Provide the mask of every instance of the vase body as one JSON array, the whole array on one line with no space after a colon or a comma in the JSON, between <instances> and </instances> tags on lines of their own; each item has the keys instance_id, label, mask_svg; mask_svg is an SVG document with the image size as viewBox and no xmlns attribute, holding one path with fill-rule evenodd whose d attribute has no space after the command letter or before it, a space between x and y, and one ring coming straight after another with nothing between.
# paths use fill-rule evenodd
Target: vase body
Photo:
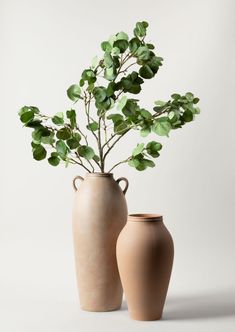
<instances>
[{"instance_id":1,"label":"vase body","mask_svg":"<svg viewBox=\"0 0 235 332\"><path fill-rule=\"evenodd\" d=\"M162 221L162 217L158 215L132 215L128 217L128 221L119 236L117 243L117 258L119 271L131 318L138 320L156 320L161 318L168 287L172 268L174 251L172 237Z\"/></svg>"},{"instance_id":2,"label":"vase body","mask_svg":"<svg viewBox=\"0 0 235 332\"><path fill-rule=\"evenodd\" d=\"M108 311L120 308L122 299L122 288L118 271L115 251L117 238L127 220L127 207L124 194L127 189L128 182L124 177L114 181L112 174L104 173L90 173L85 176L85 179L78 177L81 181L80 186L76 187L74 181L75 191L75 199L73 213L73 231L75 255L75 261L80 303L81 309L89 311ZM121 179L126 181L126 187L123 192L118 183Z\"/></svg>"}]
</instances>

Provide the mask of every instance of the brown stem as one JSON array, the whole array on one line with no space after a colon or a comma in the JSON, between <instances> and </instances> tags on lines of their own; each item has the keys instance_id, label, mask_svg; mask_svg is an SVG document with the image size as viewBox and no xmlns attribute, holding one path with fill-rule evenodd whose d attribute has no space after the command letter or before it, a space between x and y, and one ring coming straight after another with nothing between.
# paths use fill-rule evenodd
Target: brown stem
<instances>
[{"instance_id":1,"label":"brown stem","mask_svg":"<svg viewBox=\"0 0 235 332\"><path fill-rule=\"evenodd\" d=\"M85 169L86 169L86 172L87 170L90 174L92 172L83 164L76 161L75 159L71 158L70 158L73 162L79 165Z\"/></svg>"},{"instance_id":2,"label":"brown stem","mask_svg":"<svg viewBox=\"0 0 235 332\"><path fill-rule=\"evenodd\" d=\"M98 146L99 152L100 162L100 166L101 172L104 172L104 167L103 152L102 146L101 135L101 116L99 116L98 131Z\"/></svg>"},{"instance_id":3,"label":"brown stem","mask_svg":"<svg viewBox=\"0 0 235 332\"><path fill-rule=\"evenodd\" d=\"M119 162L112 167L108 172L109 173L115 168L121 164L128 162L131 158L132 157L128 157L128 158L124 160Z\"/></svg>"}]
</instances>

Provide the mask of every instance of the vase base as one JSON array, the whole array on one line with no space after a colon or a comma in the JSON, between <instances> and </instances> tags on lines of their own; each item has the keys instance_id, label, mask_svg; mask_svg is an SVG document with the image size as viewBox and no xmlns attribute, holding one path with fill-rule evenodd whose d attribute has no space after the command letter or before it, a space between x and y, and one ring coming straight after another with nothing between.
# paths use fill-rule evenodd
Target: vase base
<instances>
[{"instance_id":1,"label":"vase base","mask_svg":"<svg viewBox=\"0 0 235 332\"><path fill-rule=\"evenodd\" d=\"M93 312L107 312L120 310L121 306L120 304L119 306L111 307L103 307L97 308L93 307L95 308L92 307L80 306L80 309L84 311Z\"/></svg>"}]
</instances>

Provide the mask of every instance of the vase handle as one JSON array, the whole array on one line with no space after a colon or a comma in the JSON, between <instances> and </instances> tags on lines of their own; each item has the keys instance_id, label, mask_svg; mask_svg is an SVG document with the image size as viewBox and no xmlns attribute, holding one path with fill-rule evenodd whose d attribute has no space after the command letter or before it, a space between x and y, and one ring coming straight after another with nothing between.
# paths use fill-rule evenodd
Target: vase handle
<instances>
[{"instance_id":1,"label":"vase handle","mask_svg":"<svg viewBox=\"0 0 235 332\"><path fill-rule=\"evenodd\" d=\"M119 178L115 181L119 184L120 181L124 181L125 183L125 188L122 190L124 195L125 195L129 186L129 183L127 179L128 178L122 177Z\"/></svg>"},{"instance_id":2,"label":"vase handle","mask_svg":"<svg viewBox=\"0 0 235 332\"><path fill-rule=\"evenodd\" d=\"M84 178L80 176L76 176L73 180L73 187L75 191L77 191L76 180L78 180L78 179L82 181L84 181Z\"/></svg>"}]
</instances>

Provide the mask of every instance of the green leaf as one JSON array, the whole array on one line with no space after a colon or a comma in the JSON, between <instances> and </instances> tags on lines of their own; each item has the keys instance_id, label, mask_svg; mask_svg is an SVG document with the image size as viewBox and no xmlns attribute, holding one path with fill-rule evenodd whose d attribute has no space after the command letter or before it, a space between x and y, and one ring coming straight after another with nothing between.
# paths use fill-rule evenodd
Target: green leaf
<instances>
[{"instance_id":1,"label":"green leaf","mask_svg":"<svg viewBox=\"0 0 235 332\"><path fill-rule=\"evenodd\" d=\"M119 121L121 122L117 121L119 122L115 122L114 131L116 134L121 135L129 128L128 124L124 121L123 122Z\"/></svg>"},{"instance_id":2,"label":"green leaf","mask_svg":"<svg viewBox=\"0 0 235 332\"><path fill-rule=\"evenodd\" d=\"M142 109L141 108L140 113L143 118L148 120L152 118L152 114L148 111L144 109Z\"/></svg>"},{"instance_id":3,"label":"green leaf","mask_svg":"<svg viewBox=\"0 0 235 332\"><path fill-rule=\"evenodd\" d=\"M128 47L129 46L128 41L123 39L124 40L118 39L120 40L116 40L113 45L113 46L118 48L120 51L120 53L124 53Z\"/></svg>"},{"instance_id":4,"label":"green leaf","mask_svg":"<svg viewBox=\"0 0 235 332\"><path fill-rule=\"evenodd\" d=\"M196 97L196 98L193 99L193 104L197 104L198 103L200 99Z\"/></svg>"},{"instance_id":5,"label":"green leaf","mask_svg":"<svg viewBox=\"0 0 235 332\"><path fill-rule=\"evenodd\" d=\"M111 51L111 55L114 56L118 56L120 53L120 49L117 47L113 47Z\"/></svg>"},{"instance_id":6,"label":"green leaf","mask_svg":"<svg viewBox=\"0 0 235 332\"><path fill-rule=\"evenodd\" d=\"M99 62L99 60L98 56L97 56L93 57L93 58L91 62L91 68L94 69L98 66Z\"/></svg>"},{"instance_id":7,"label":"green leaf","mask_svg":"<svg viewBox=\"0 0 235 332\"><path fill-rule=\"evenodd\" d=\"M101 43L101 47L103 51L109 51L107 52L111 51L112 47L112 45L107 41L105 41Z\"/></svg>"},{"instance_id":8,"label":"green leaf","mask_svg":"<svg viewBox=\"0 0 235 332\"><path fill-rule=\"evenodd\" d=\"M76 132L76 136L71 138L66 141L66 142L70 149L76 149L80 144L81 136L77 133Z\"/></svg>"},{"instance_id":9,"label":"green leaf","mask_svg":"<svg viewBox=\"0 0 235 332\"><path fill-rule=\"evenodd\" d=\"M155 163L151 160L147 159L143 159L144 164L148 167L152 167L151 168L155 167Z\"/></svg>"},{"instance_id":10,"label":"green leaf","mask_svg":"<svg viewBox=\"0 0 235 332\"><path fill-rule=\"evenodd\" d=\"M126 96L122 96L118 103L117 108L117 110L121 111L125 106L127 102L127 97Z\"/></svg>"},{"instance_id":11,"label":"green leaf","mask_svg":"<svg viewBox=\"0 0 235 332\"><path fill-rule=\"evenodd\" d=\"M139 39L137 38L132 38L129 43L129 48L132 54L135 54L138 49L141 45L141 43Z\"/></svg>"},{"instance_id":12,"label":"green leaf","mask_svg":"<svg viewBox=\"0 0 235 332\"><path fill-rule=\"evenodd\" d=\"M61 112L59 112L55 114L56 115L52 117L52 122L57 125L63 125L64 123L64 114Z\"/></svg>"},{"instance_id":13,"label":"green leaf","mask_svg":"<svg viewBox=\"0 0 235 332\"><path fill-rule=\"evenodd\" d=\"M50 130L42 126L39 126L41 127L35 129L32 133L32 137L35 142L39 142L40 144L42 137L46 137L51 135L53 133Z\"/></svg>"},{"instance_id":14,"label":"green leaf","mask_svg":"<svg viewBox=\"0 0 235 332\"><path fill-rule=\"evenodd\" d=\"M105 88L100 86L101 87L98 87L94 88L93 93L94 96L97 102L101 102L104 101L107 95L106 94L106 90Z\"/></svg>"},{"instance_id":15,"label":"green leaf","mask_svg":"<svg viewBox=\"0 0 235 332\"><path fill-rule=\"evenodd\" d=\"M159 100L158 100L153 103L157 106L164 106L168 103L167 102Z\"/></svg>"},{"instance_id":16,"label":"green leaf","mask_svg":"<svg viewBox=\"0 0 235 332\"><path fill-rule=\"evenodd\" d=\"M39 109L37 107L33 106L24 106L19 110L18 115L20 116L25 113L31 111L34 113L39 113Z\"/></svg>"},{"instance_id":17,"label":"green leaf","mask_svg":"<svg viewBox=\"0 0 235 332\"><path fill-rule=\"evenodd\" d=\"M175 100L179 100L177 99L181 98L180 94L172 94L171 97Z\"/></svg>"},{"instance_id":18,"label":"green leaf","mask_svg":"<svg viewBox=\"0 0 235 332\"><path fill-rule=\"evenodd\" d=\"M135 167L138 167L140 165L140 161L136 158L132 158L128 163L129 166L137 168Z\"/></svg>"},{"instance_id":19,"label":"green leaf","mask_svg":"<svg viewBox=\"0 0 235 332\"><path fill-rule=\"evenodd\" d=\"M110 82L108 85L107 90L106 88L106 93L107 97L110 97L114 95L115 90L116 86L115 82Z\"/></svg>"},{"instance_id":20,"label":"green leaf","mask_svg":"<svg viewBox=\"0 0 235 332\"><path fill-rule=\"evenodd\" d=\"M31 109L30 111L23 113L20 117L21 122L26 123L30 122L34 117L34 113Z\"/></svg>"},{"instance_id":21,"label":"green leaf","mask_svg":"<svg viewBox=\"0 0 235 332\"><path fill-rule=\"evenodd\" d=\"M94 121L94 122L91 123L87 125L87 129L94 132L94 131L98 130L98 123Z\"/></svg>"},{"instance_id":22,"label":"green leaf","mask_svg":"<svg viewBox=\"0 0 235 332\"><path fill-rule=\"evenodd\" d=\"M97 100L95 104L97 108L97 109L101 111L106 110L108 110L112 105L112 100L111 98L107 98L102 102L97 102Z\"/></svg>"},{"instance_id":23,"label":"green leaf","mask_svg":"<svg viewBox=\"0 0 235 332\"><path fill-rule=\"evenodd\" d=\"M134 30L134 35L137 37L144 37L146 34L146 30L148 26L148 23L144 21L140 22L137 22Z\"/></svg>"},{"instance_id":24,"label":"green leaf","mask_svg":"<svg viewBox=\"0 0 235 332\"><path fill-rule=\"evenodd\" d=\"M42 121L40 120L32 120L30 121L26 123L25 122L25 127L34 128L39 128L41 125Z\"/></svg>"},{"instance_id":25,"label":"green leaf","mask_svg":"<svg viewBox=\"0 0 235 332\"><path fill-rule=\"evenodd\" d=\"M124 32L120 32L116 34L116 40L124 40L128 41L128 35Z\"/></svg>"},{"instance_id":26,"label":"green leaf","mask_svg":"<svg viewBox=\"0 0 235 332\"><path fill-rule=\"evenodd\" d=\"M113 59L110 53L109 52L105 52L104 57L104 64L106 68L109 68L113 66Z\"/></svg>"},{"instance_id":27,"label":"green leaf","mask_svg":"<svg viewBox=\"0 0 235 332\"><path fill-rule=\"evenodd\" d=\"M136 53L136 55L138 58L138 60L148 60L150 56L150 52L148 48L146 46L142 46L140 47L139 47Z\"/></svg>"},{"instance_id":28,"label":"green leaf","mask_svg":"<svg viewBox=\"0 0 235 332\"><path fill-rule=\"evenodd\" d=\"M105 69L104 78L110 81L114 80L116 76L116 69L112 67L108 68Z\"/></svg>"},{"instance_id":29,"label":"green leaf","mask_svg":"<svg viewBox=\"0 0 235 332\"><path fill-rule=\"evenodd\" d=\"M60 140L59 139L56 143L56 149L59 156L63 159L65 159L68 152L68 148L65 143L64 141Z\"/></svg>"},{"instance_id":30,"label":"green leaf","mask_svg":"<svg viewBox=\"0 0 235 332\"><path fill-rule=\"evenodd\" d=\"M83 80L88 82L88 84L90 84L95 83L96 79L96 76L93 70L91 69L87 69L85 70L84 70L82 74L82 78Z\"/></svg>"},{"instance_id":31,"label":"green leaf","mask_svg":"<svg viewBox=\"0 0 235 332\"><path fill-rule=\"evenodd\" d=\"M38 161L42 160L46 158L47 153L45 149L42 145L38 145L34 148L33 153L33 158Z\"/></svg>"},{"instance_id":32,"label":"green leaf","mask_svg":"<svg viewBox=\"0 0 235 332\"><path fill-rule=\"evenodd\" d=\"M82 146L81 146L78 148L78 152L80 156L85 158L85 159L89 160L93 159L94 155L95 157L95 153L94 151L91 147L84 145Z\"/></svg>"},{"instance_id":33,"label":"green leaf","mask_svg":"<svg viewBox=\"0 0 235 332\"><path fill-rule=\"evenodd\" d=\"M72 85L68 88L67 93L68 98L75 102L80 98L81 93L81 89L79 85L78 84L74 84Z\"/></svg>"},{"instance_id":34,"label":"green leaf","mask_svg":"<svg viewBox=\"0 0 235 332\"><path fill-rule=\"evenodd\" d=\"M168 136L169 132L171 129L171 124L168 119L167 117L163 117L156 120L154 125L153 127L153 131L160 136Z\"/></svg>"},{"instance_id":35,"label":"green leaf","mask_svg":"<svg viewBox=\"0 0 235 332\"><path fill-rule=\"evenodd\" d=\"M76 111L73 109L69 110L66 112L67 119L68 118L70 120L70 124L73 130L75 128L77 124L76 121Z\"/></svg>"},{"instance_id":36,"label":"green leaf","mask_svg":"<svg viewBox=\"0 0 235 332\"><path fill-rule=\"evenodd\" d=\"M160 143L153 141L152 141L148 143L146 147L146 150L148 154L155 158L159 157L159 152L162 148L162 145Z\"/></svg>"},{"instance_id":37,"label":"green leaf","mask_svg":"<svg viewBox=\"0 0 235 332\"><path fill-rule=\"evenodd\" d=\"M148 62L148 66L150 67L154 74L156 74L157 73L160 66L162 66L162 64L163 58L155 56L153 56Z\"/></svg>"},{"instance_id":38,"label":"green leaf","mask_svg":"<svg viewBox=\"0 0 235 332\"><path fill-rule=\"evenodd\" d=\"M100 157L97 155L96 154L93 158L93 161L94 159L97 163L98 162L100 161Z\"/></svg>"},{"instance_id":39,"label":"green leaf","mask_svg":"<svg viewBox=\"0 0 235 332\"><path fill-rule=\"evenodd\" d=\"M185 95L186 99L190 102L192 102L194 100L194 96L191 92L187 92Z\"/></svg>"},{"instance_id":40,"label":"green leaf","mask_svg":"<svg viewBox=\"0 0 235 332\"><path fill-rule=\"evenodd\" d=\"M143 128L142 128L140 132L140 135L143 137L147 137L151 132L151 128L147 127Z\"/></svg>"},{"instance_id":41,"label":"green leaf","mask_svg":"<svg viewBox=\"0 0 235 332\"><path fill-rule=\"evenodd\" d=\"M188 110L186 110L183 114L182 116L184 121L187 122L191 122L193 119L193 115L192 111Z\"/></svg>"},{"instance_id":42,"label":"green leaf","mask_svg":"<svg viewBox=\"0 0 235 332\"><path fill-rule=\"evenodd\" d=\"M145 65L141 67L139 71L140 76L146 79L150 79L154 77L154 74L152 70L148 65Z\"/></svg>"},{"instance_id":43,"label":"green leaf","mask_svg":"<svg viewBox=\"0 0 235 332\"><path fill-rule=\"evenodd\" d=\"M42 136L41 139L41 143L46 144L52 145L55 141L53 137L54 137L54 133L53 133L49 136Z\"/></svg>"},{"instance_id":44,"label":"green leaf","mask_svg":"<svg viewBox=\"0 0 235 332\"><path fill-rule=\"evenodd\" d=\"M52 153L50 157L49 159L48 157L48 161L50 165L54 166L58 166L60 162L60 160L57 154L58 153Z\"/></svg>"},{"instance_id":45,"label":"green leaf","mask_svg":"<svg viewBox=\"0 0 235 332\"><path fill-rule=\"evenodd\" d=\"M63 128L62 128L59 130L58 130L56 135L58 139L66 140L70 138L71 136L71 130L69 128L65 127Z\"/></svg>"},{"instance_id":46,"label":"green leaf","mask_svg":"<svg viewBox=\"0 0 235 332\"><path fill-rule=\"evenodd\" d=\"M123 120L123 116L120 114L111 114L107 116L107 120L108 119L113 121L113 123L119 122L122 122Z\"/></svg>"},{"instance_id":47,"label":"green leaf","mask_svg":"<svg viewBox=\"0 0 235 332\"><path fill-rule=\"evenodd\" d=\"M140 154L144 149L144 143L137 144L137 147L133 150L132 155L133 156L135 157L136 156Z\"/></svg>"}]
</instances>

